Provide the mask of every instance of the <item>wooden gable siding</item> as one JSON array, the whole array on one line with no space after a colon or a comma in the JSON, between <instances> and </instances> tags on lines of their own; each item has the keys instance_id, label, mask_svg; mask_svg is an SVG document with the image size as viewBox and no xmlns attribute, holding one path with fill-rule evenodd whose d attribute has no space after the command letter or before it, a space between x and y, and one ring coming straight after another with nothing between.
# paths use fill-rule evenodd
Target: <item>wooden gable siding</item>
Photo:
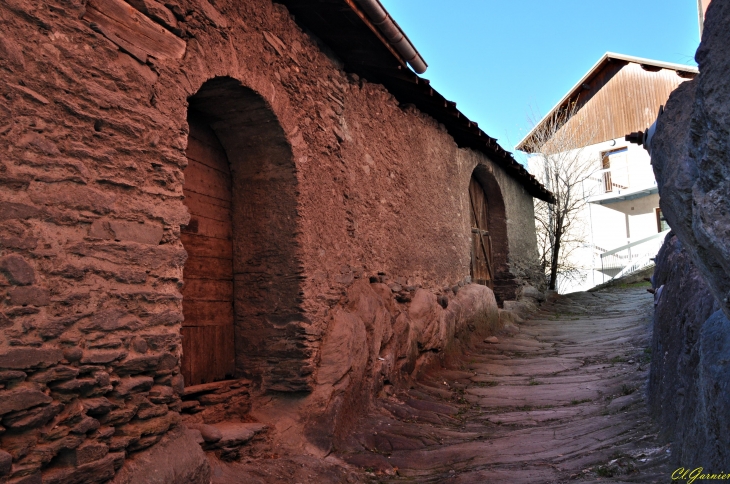
<instances>
[{"instance_id":1,"label":"wooden gable siding","mask_svg":"<svg viewBox=\"0 0 730 484\"><path fill-rule=\"evenodd\" d=\"M631 62L613 60L590 79L573 102L577 101L579 110L562 129L576 130L580 147L622 137L630 133L648 128L656 119L660 106L665 104L671 92L681 83L689 79L679 76L678 71L667 69L660 69ZM692 75L687 72L682 75Z\"/></svg>"}]
</instances>

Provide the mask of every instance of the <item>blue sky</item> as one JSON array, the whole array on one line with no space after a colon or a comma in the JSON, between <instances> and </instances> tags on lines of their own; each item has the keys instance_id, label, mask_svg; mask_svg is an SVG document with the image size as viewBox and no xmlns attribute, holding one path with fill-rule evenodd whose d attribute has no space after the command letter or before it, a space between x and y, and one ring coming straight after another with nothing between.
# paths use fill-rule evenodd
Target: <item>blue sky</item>
<instances>
[{"instance_id":1,"label":"blue sky","mask_svg":"<svg viewBox=\"0 0 730 484\"><path fill-rule=\"evenodd\" d=\"M380 0L406 33L429 65L424 75L446 98L457 102L458 108L510 152L531 127L531 112L540 117L548 112L589 69L608 51L669 62L696 65L693 59L699 40L696 0ZM515 151L516 158L521 161L525 158Z\"/></svg>"}]
</instances>

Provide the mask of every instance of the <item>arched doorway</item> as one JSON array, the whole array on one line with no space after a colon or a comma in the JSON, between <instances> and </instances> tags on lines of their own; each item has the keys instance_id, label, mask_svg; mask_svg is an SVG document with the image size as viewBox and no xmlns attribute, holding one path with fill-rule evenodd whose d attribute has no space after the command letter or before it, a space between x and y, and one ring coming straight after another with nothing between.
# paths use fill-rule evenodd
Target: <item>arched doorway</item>
<instances>
[{"instance_id":1,"label":"arched doorway","mask_svg":"<svg viewBox=\"0 0 730 484\"><path fill-rule=\"evenodd\" d=\"M267 388L274 387L298 391L308 387L301 370L310 355L305 334L299 327L305 321L300 306L300 267L296 252L297 214L296 205L297 181L290 145L272 110L261 96L231 77L220 77L207 81L189 101L188 165L185 170L184 201L191 215L190 223L181 229L181 240L189 256L184 268L182 372L187 386L242 376L257 379Z\"/></svg>"},{"instance_id":2,"label":"arched doorway","mask_svg":"<svg viewBox=\"0 0 730 484\"><path fill-rule=\"evenodd\" d=\"M500 187L493 173L486 165L478 164L472 173L468 187L471 237L471 276L474 283L483 284L493 289L497 301L501 305L503 301L514 299L517 286L514 275L509 271L509 249L506 214L504 201Z\"/></svg>"},{"instance_id":3,"label":"arched doorway","mask_svg":"<svg viewBox=\"0 0 730 484\"><path fill-rule=\"evenodd\" d=\"M495 278L491 236L489 232L489 203L482 187L477 179L472 176L469 186L469 200L470 204L472 244L471 249L471 277L473 282L493 288Z\"/></svg>"}]
</instances>

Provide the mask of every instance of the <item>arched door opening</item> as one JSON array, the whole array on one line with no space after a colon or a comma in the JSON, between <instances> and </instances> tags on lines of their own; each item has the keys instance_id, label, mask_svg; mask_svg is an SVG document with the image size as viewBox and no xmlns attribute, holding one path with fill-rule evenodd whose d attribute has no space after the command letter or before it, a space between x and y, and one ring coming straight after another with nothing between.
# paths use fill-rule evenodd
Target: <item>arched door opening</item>
<instances>
[{"instance_id":1,"label":"arched door opening","mask_svg":"<svg viewBox=\"0 0 730 484\"><path fill-rule=\"evenodd\" d=\"M468 191L471 223L471 276L474 283L486 285L492 289L500 306L506 300L514 299L517 286L514 276L509 271L509 254L507 232L507 221L504 201L500 188L494 175L485 165L479 164L474 170L470 179Z\"/></svg>"},{"instance_id":2,"label":"arched door opening","mask_svg":"<svg viewBox=\"0 0 730 484\"><path fill-rule=\"evenodd\" d=\"M471 274L472 282L494 288L494 265L491 236L489 232L489 206L487 198L479 182L472 176L469 187L469 196L471 219L472 247L471 254Z\"/></svg>"},{"instance_id":3,"label":"arched door opening","mask_svg":"<svg viewBox=\"0 0 730 484\"><path fill-rule=\"evenodd\" d=\"M188 123L190 131L186 153L189 163L185 170L184 201L191 215L190 223L181 229L181 240L189 256L184 268L182 372L187 386L243 376L260 381L265 388L298 391L310 388L303 368L311 354L301 325L307 322L300 307L300 268L296 252L297 215L296 202L297 181L291 150L283 130L271 109L260 95L228 76L208 80L189 101Z\"/></svg>"}]
</instances>

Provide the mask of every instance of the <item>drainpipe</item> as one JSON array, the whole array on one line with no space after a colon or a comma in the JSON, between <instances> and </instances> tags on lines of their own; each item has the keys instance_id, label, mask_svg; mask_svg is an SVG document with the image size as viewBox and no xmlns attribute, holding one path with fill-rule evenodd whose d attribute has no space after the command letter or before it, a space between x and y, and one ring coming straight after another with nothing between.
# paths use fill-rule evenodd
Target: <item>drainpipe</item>
<instances>
[{"instance_id":1,"label":"drainpipe","mask_svg":"<svg viewBox=\"0 0 730 484\"><path fill-rule=\"evenodd\" d=\"M416 73L422 74L427 70L427 65L418 52L395 21L387 12L378 0L356 0L361 7L379 30L396 50L408 63Z\"/></svg>"}]
</instances>

